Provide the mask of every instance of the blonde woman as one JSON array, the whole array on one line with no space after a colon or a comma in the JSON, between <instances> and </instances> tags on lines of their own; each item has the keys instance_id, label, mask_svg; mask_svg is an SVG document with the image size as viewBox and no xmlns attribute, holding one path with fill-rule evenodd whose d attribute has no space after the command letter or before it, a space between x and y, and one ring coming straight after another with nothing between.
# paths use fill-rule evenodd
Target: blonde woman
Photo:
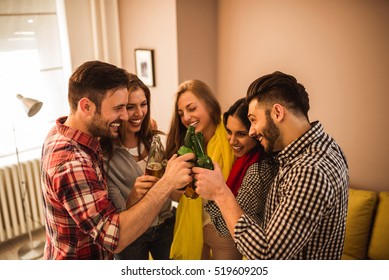
<instances>
[{"instance_id":1,"label":"blonde woman","mask_svg":"<svg viewBox=\"0 0 389 280\"><path fill-rule=\"evenodd\" d=\"M220 105L208 85L201 81L197 80L189 80L182 83L179 87L176 95L176 99L174 111L169 132L167 136L166 149L166 157L169 158L174 154L183 143L188 125L194 125L196 133L200 131L204 134L204 145L206 148L206 153L221 166L225 180L227 179L234 160L234 154L227 140L226 133L222 121ZM241 259L241 255L236 248L232 239L230 236L224 237L219 234L212 223L209 215L205 212L203 206L207 202L199 198L193 200L182 195L179 200L171 254L171 259Z\"/></svg>"}]
</instances>

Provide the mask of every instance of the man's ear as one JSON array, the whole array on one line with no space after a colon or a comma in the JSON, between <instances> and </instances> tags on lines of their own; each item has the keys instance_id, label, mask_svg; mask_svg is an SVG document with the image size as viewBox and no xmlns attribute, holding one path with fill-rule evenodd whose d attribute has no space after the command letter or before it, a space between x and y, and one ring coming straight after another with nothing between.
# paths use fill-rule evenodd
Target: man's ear
<instances>
[{"instance_id":1,"label":"man's ear","mask_svg":"<svg viewBox=\"0 0 389 280\"><path fill-rule=\"evenodd\" d=\"M81 99L80 100L78 104L79 108L83 115L87 116L86 117L94 115L95 108L95 104L89 99L85 97Z\"/></svg>"},{"instance_id":2,"label":"man's ear","mask_svg":"<svg viewBox=\"0 0 389 280\"><path fill-rule=\"evenodd\" d=\"M272 115L275 122L280 122L284 119L285 115L285 110L287 109L280 104L277 103L273 105L272 111Z\"/></svg>"}]
</instances>

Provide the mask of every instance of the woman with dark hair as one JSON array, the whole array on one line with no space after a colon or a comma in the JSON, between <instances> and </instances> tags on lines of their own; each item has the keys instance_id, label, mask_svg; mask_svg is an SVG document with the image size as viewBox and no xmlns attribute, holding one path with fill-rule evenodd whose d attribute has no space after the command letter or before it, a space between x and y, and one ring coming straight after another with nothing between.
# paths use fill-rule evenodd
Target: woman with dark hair
<instances>
[{"instance_id":1,"label":"woman with dark hair","mask_svg":"<svg viewBox=\"0 0 389 280\"><path fill-rule=\"evenodd\" d=\"M150 90L136 75L130 74L129 91L129 97L126 109L130 118L120 126L119 136L116 140L106 139L102 140L101 143L104 155L109 197L119 211L122 211L136 204L148 191L153 185L145 174L146 163L150 150L153 136L162 132L154 129L150 115ZM155 260L169 259L170 248L173 237L174 222L175 218L170 199L165 204L158 216L151 225L149 229L120 253L115 255L115 259L132 259L136 260L145 259L149 259L150 254Z\"/></svg>"},{"instance_id":2,"label":"woman with dark hair","mask_svg":"<svg viewBox=\"0 0 389 280\"><path fill-rule=\"evenodd\" d=\"M234 152L236 159L226 182L227 185L235 196L238 203L245 213L255 220L259 224L263 223L267 195L272 182L278 171L278 165L274 156L265 154L257 139L250 137L249 132L251 124L247 117L248 111L248 106L244 97L235 102L223 116L223 120L227 133L227 138ZM209 200L204 209L210 214L212 221L219 233L223 236L231 236L221 213L216 203Z\"/></svg>"}]
</instances>

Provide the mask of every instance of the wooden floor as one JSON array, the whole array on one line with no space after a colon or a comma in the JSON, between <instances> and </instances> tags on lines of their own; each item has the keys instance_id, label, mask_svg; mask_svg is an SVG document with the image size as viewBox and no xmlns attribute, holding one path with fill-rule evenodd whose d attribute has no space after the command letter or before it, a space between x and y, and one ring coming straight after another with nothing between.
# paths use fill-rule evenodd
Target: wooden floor
<instances>
[{"instance_id":1,"label":"wooden floor","mask_svg":"<svg viewBox=\"0 0 389 280\"><path fill-rule=\"evenodd\" d=\"M0 260L19 260L18 252L21 247L25 244L29 244L30 242L28 234L21 236L4 242L0 243ZM32 233L32 237L33 241L45 241L45 229L43 228L38 230L37 230Z\"/></svg>"}]
</instances>

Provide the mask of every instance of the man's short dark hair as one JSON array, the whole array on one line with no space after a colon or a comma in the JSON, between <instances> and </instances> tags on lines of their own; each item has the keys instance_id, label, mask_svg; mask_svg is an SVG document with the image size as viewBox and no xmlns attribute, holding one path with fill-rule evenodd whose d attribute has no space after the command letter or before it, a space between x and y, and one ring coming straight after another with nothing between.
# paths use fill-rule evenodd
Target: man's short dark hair
<instances>
[{"instance_id":1,"label":"man's short dark hair","mask_svg":"<svg viewBox=\"0 0 389 280\"><path fill-rule=\"evenodd\" d=\"M267 106L271 106L278 103L297 114L305 116L308 120L308 112L310 107L309 102L309 97L303 85L297 82L296 78L290 75L277 71L275 72L261 77L252 82L247 91L246 100L248 104L254 99Z\"/></svg>"},{"instance_id":2,"label":"man's short dark hair","mask_svg":"<svg viewBox=\"0 0 389 280\"><path fill-rule=\"evenodd\" d=\"M97 113L100 111L102 101L106 96L107 91L111 90L115 91L122 88L129 88L129 73L125 70L117 67L111 64L99 61L88 61L78 67L69 79L68 100L72 112L76 111L79 100L85 97L91 100L96 106Z\"/></svg>"}]
</instances>

